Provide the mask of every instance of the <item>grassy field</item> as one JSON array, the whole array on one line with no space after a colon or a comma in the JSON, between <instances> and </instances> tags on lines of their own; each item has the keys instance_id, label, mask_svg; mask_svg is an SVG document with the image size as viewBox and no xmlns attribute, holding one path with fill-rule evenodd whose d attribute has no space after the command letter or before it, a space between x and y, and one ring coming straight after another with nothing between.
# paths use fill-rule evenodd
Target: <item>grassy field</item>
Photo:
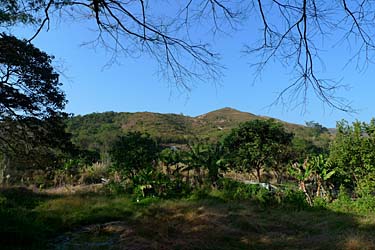
<instances>
[{"instance_id":1,"label":"grassy field","mask_svg":"<svg viewBox=\"0 0 375 250\"><path fill-rule=\"evenodd\" d=\"M148 199L137 202L128 196L114 196L97 193L65 194L49 194L37 193L21 188L8 188L0 191L0 243L1 249L152 249L256 249L289 249L334 249L357 250L375 249L375 214L370 212L360 212L352 213L334 204L330 207L301 209L290 207L265 206L252 201L232 201L222 199L219 193L174 200L166 200Z\"/></svg>"}]
</instances>

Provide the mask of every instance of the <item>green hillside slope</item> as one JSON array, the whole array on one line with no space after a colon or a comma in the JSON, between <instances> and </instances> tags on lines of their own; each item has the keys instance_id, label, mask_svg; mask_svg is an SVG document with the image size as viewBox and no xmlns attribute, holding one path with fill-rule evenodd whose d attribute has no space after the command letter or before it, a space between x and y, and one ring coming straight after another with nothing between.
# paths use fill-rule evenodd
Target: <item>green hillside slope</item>
<instances>
[{"instance_id":1,"label":"green hillside slope","mask_svg":"<svg viewBox=\"0 0 375 250\"><path fill-rule=\"evenodd\" d=\"M243 122L255 119L269 119L269 117L258 116L250 113L240 111L230 108L224 108L194 117L175 114L165 114L146 112L128 113L130 112L114 112L94 113L82 116L75 116L68 120L68 131L72 133L74 142L83 148L88 149L94 149L102 152L107 150L115 138L120 135L130 131L139 131L148 133L162 144L185 144L198 139L205 139L211 141L216 141ZM279 121L284 124L287 130L300 137L305 137L311 135L311 129L305 126Z\"/></svg>"}]
</instances>

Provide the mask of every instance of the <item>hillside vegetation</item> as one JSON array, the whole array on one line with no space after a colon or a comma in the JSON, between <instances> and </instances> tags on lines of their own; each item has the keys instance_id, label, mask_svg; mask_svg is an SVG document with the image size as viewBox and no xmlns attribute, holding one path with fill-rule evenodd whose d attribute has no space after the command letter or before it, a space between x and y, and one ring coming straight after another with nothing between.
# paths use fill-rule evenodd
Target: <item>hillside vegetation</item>
<instances>
[{"instance_id":1,"label":"hillside vegetation","mask_svg":"<svg viewBox=\"0 0 375 250\"><path fill-rule=\"evenodd\" d=\"M237 127L241 123L257 119L270 119L269 117L259 116L249 113L240 111L230 108L223 108L195 117L185 116L181 114L165 114L146 112L139 112L135 113L123 112L118 113L114 112L94 113L81 116L80 115L70 118L67 123L69 132L73 133L73 142L85 149L97 150L102 153L108 151L111 143L119 136L128 132L138 131L142 133L148 133L161 144L181 146L199 140L206 140L212 142L216 142L229 133L232 129ZM288 132L294 133L296 138L298 138L309 141L319 146L326 146L332 135L327 131L322 134L316 135L313 128L302 125L294 124L280 121L284 126Z\"/></svg>"},{"instance_id":2,"label":"hillside vegetation","mask_svg":"<svg viewBox=\"0 0 375 250\"><path fill-rule=\"evenodd\" d=\"M375 179L375 119L369 123L357 122L350 124L344 120L338 122L334 136L328 129L313 121L306 122L306 126L287 123L226 108L195 117L171 114L137 113L119 113L111 112L74 117L65 121L72 136L66 148L34 148L22 157L18 154L0 154L0 177L2 184L0 191L0 245L13 249L134 249L341 249L374 249Z\"/></svg>"}]
</instances>

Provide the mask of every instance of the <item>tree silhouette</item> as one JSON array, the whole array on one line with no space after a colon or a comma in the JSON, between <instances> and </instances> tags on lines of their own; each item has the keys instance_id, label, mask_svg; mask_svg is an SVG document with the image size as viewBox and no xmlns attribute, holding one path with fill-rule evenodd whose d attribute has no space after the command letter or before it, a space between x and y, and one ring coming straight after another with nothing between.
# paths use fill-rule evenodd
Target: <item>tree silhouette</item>
<instances>
[{"instance_id":1,"label":"tree silhouette","mask_svg":"<svg viewBox=\"0 0 375 250\"><path fill-rule=\"evenodd\" d=\"M58 79L58 75L53 69L51 65L52 58L26 41L2 33L0 36L0 152L9 153L32 151L37 146L47 145L53 147L68 147L69 141L69 137L65 132L65 126L62 121L68 116L62 111L66 102L64 93L60 89L61 84Z\"/></svg>"},{"instance_id":2,"label":"tree silhouette","mask_svg":"<svg viewBox=\"0 0 375 250\"><path fill-rule=\"evenodd\" d=\"M137 175L144 171L152 170L155 167L158 156L159 151L156 141L147 134L143 134L139 132L129 132L124 135L119 137L113 144L110 151L111 160L112 160L114 169L118 171L123 174L123 176L132 180L136 179Z\"/></svg>"},{"instance_id":3,"label":"tree silhouette","mask_svg":"<svg viewBox=\"0 0 375 250\"><path fill-rule=\"evenodd\" d=\"M61 84L58 79L59 75L56 73L51 65L52 58L26 41L19 40L13 36L9 36L4 34L0 34L0 85L1 89L0 96L1 101L0 106L0 110L1 118L7 117L14 119L20 119L26 117L45 118L50 116L63 109L66 102L64 93L59 88Z\"/></svg>"}]
</instances>

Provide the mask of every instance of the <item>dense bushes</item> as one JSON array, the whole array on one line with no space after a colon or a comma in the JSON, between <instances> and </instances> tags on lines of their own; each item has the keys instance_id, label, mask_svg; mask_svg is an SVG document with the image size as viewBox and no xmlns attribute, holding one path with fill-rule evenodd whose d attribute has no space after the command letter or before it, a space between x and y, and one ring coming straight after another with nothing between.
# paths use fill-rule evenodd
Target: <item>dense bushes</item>
<instances>
[{"instance_id":1,"label":"dense bushes","mask_svg":"<svg viewBox=\"0 0 375 250\"><path fill-rule=\"evenodd\" d=\"M247 184L236 181L229 179L222 179L220 183L221 190L222 196L225 200L249 200L263 205L272 206L278 206L289 207L298 209L302 209L308 207L308 204L306 200L303 192L296 190L281 187L276 189L269 186L270 189L262 186L259 184Z\"/></svg>"},{"instance_id":2,"label":"dense bushes","mask_svg":"<svg viewBox=\"0 0 375 250\"><path fill-rule=\"evenodd\" d=\"M262 204L287 206L291 204L296 207L302 208L306 206L306 201L310 206L324 207L337 198L338 188L342 185L347 189L350 197L347 204L354 198L359 206L368 209L372 206L375 189L375 121L368 124L356 122L351 126L344 122L338 123L337 133L331 144L329 154L316 154L325 151L311 150L310 144L292 142L293 135L285 131L280 123L272 120L254 120L243 124L216 143L197 140L183 147L160 145L150 135L139 132L128 132L118 137L108 149L107 156L99 155L97 151L79 150L69 158L68 156L59 162L60 167L32 173L34 178L23 178L24 184L34 183L40 188L63 185L107 183L104 188L111 193L131 193L137 200L149 197L159 197L166 198L188 196L192 193L199 196L210 193L210 189L218 190L224 200L252 200ZM235 176L231 176L232 179L245 180L251 176L259 181L277 183L278 189L268 190L257 184L247 184L228 179L227 171L235 171ZM311 135L315 137L328 131L315 124L310 125L315 129ZM281 185L289 184L289 188L281 188Z\"/></svg>"}]
</instances>

